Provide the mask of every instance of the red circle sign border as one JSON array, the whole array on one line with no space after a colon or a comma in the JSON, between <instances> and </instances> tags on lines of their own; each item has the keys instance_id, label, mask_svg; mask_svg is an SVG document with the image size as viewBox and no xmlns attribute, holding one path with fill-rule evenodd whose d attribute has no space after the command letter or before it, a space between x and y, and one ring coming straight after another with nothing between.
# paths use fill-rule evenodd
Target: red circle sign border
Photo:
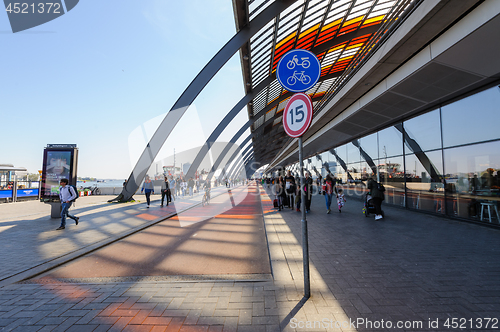
<instances>
[{"instance_id":1,"label":"red circle sign border","mask_svg":"<svg viewBox=\"0 0 500 332\"><path fill-rule=\"evenodd\" d=\"M285 131L287 135L293 138L296 138L301 136L307 131L311 124L312 120L313 107L311 98L307 95L303 93L296 93L291 97L287 103L283 112L283 126ZM296 99L300 99L306 104L308 109L306 121L304 126L300 129L296 131L291 130L288 125L286 119L286 115L289 109L289 108Z\"/></svg>"}]
</instances>

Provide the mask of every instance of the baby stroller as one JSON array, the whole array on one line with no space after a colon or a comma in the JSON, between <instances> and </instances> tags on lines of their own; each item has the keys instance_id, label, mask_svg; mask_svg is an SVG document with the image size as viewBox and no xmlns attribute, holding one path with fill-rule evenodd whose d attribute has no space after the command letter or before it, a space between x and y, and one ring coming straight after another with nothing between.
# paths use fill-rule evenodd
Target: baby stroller
<instances>
[{"instance_id":1,"label":"baby stroller","mask_svg":"<svg viewBox=\"0 0 500 332\"><path fill-rule=\"evenodd\" d=\"M367 193L364 197L364 203L363 212L366 218L367 217L368 217L370 213L375 214L375 207L372 202L370 193ZM384 218L385 216L383 210L381 210L381 213Z\"/></svg>"}]
</instances>

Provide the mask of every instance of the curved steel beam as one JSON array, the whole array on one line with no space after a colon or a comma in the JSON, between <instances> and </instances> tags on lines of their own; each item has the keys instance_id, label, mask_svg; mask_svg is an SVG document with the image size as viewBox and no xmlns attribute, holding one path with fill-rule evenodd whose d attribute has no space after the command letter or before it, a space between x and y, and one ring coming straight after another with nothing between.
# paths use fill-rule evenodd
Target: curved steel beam
<instances>
[{"instance_id":1,"label":"curved steel beam","mask_svg":"<svg viewBox=\"0 0 500 332\"><path fill-rule=\"evenodd\" d=\"M410 137L407 132L403 127L402 122L394 126L397 130L401 132L403 136L403 140L412 151L421 164L434 182L440 182L443 177L427 155L421 148L418 142ZM376 168L377 172L379 170Z\"/></svg>"},{"instance_id":2,"label":"curved steel beam","mask_svg":"<svg viewBox=\"0 0 500 332\"><path fill-rule=\"evenodd\" d=\"M249 173L253 173L252 174L252 176L255 172L255 170L251 171L253 170L251 169L255 160L256 159L252 158L244 165L242 165L236 174L239 174L243 169L244 167L244 174L245 178L249 178Z\"/></svg>"},{"instance_id":3,"label":"curved steel beam","mask_svg":"<svg viewBox=\"0 0 500 332\"><path fill-rule=\"evenodd\" d=\"M200 150L186 173L185 177L188 178L193 177L196 171L213 144L227 126L238 114L259 92L272 83L275 78L271 76L262 82L254 89L240 100L223 119L213 131ZM255 121L249 121L237 132L241 134ZM231 143L235 143L237 139L234 136Z\"/></svg>"},{"instance_id":4,"label":"curved steel beam","mask_svg":"<svg viewBox=\"0 0 500 332\"><path fill-rule=\"evenodd\" d=\"M231 156L226 160L224 167L223 167L221 172L220 177L225 177L226 171L226 170L230 165L233 160L237 157L237 155L241 154L241 150L253 136L253 134L249 134L239 147L241 148L235 150ZM209 181L217 169L219 165L222 160L226 156L221 153L218 159L214 165L214 166L218 166L216 167L212 167L211 171L208 176L207 178ZM249 149L248 148L252 146L251 143L245 150L245 151Z\"/></svg>"},{"instance_id":5,"label":"curved steel beam","mask_svg":"<svg viewBox=\"0 0 500 332\"><path fill-rule=\"evenodd\" d=\"M370 155L362 148L358 139L356 139L351 142L351 143L358 148L362 157L368 164L374 174L377 174L377 167L374 162Z\"/></svg>"},{"instance_id":6,"label":"curved steel beam","mask_svg":"<svg viewBox=\"0 0 500 332\"><path fill-rule=\"evenodd\" d=\"M249 178L248 174L251 173L251 175L255 174L258 168L252 170L252 169L249 168L252 167L255 161L255 160L253 157L247 165L246 165L245 169L247 178Z\"/></svg>"},{"instance_id":7,"label":"curved steel beam","mask_svg":"<svg viewBox=\"0 0 500 332\"><path fill-rule=\"evenodd\" d=\"M338 164L340 164L342 168L343 168L346 173L348 177L348 179L353 180L353 178L350 173L348 169L344 160L336 153L335 149L330 149L329 152L333 155L334 155L337 160Z\"/></svg>"},{"instance_id":8,"label":"curved steel beam","mask_svg":"<svg viewBox=\"0 0 500 332\"><path fill-rule=\"evenodd\" d=\"M247 161L252 159L254 157L252 153L250 153L246 158L241 160L233 169L229 174L228 172L229 178L235 177L234 176L237 174L239 173L235 172L241 168L241 166L245 165Z\"/></svg>"},{"instance_id":9,"label":"curved steel beam","mask_svg":"<svg viewBox=\"0 0 500 332\"><path fill-rule=\"evenodd\" d=\"M226 163L222 169L220 176L223 178L228 176L226 174L229 169L231 164L236 157L241 154L241 149L236 149L233 153L229 159L227 159ZM248 135L248 137L244 140L247 141L252 137L252 136L253 135ZM251 143L248 147L252 146ZM244 146L244 144L241 145Z\"/></svg>"},{"instance_id":10,"label":"curved steel beam","mask_svg":"<svg viewBox=\"0 0 500 332\"><path fill-rule=\"evenodd\" d=\"M190 84L167 114L153 135L132 171L122 192L115 200L124 201L130 200L139 187L147 172L161 148L178 122L182 117L187 109L198 95L213 77L234 54L271 20L297 0L282 0L275 1L265 9L254 19L237 33L209 62Z\"/></svg>"},{"instance_id":11,"label":"curved steel beam","mask_svg":"<svg viewBox=\"0 0 500 332\"><path fill-rule=\"evenodd\" d=\"M234 163L232 167L230 167L227 173L227 175L230 179L234 174L234 171L247 159L251 156L252 156L253 151L249 151L247 154L238 161Z\"/></svg>"},{"instance_id":12,"label":"curved steel beam","mask_svg":"<svg viewBox=\"0 0 500 332\"><path fill-rule=\"evenodd\" d=\"M213 165L207 177L207 180L211 180L211 179L222 162L224 158L230 150L233 145L228 144L221 153L218 157L216 161ZM240 148L240 149L247 144L249 140L253 137L253 134L249 134L245 140L241 143ZM234 144L239 137L240 137L242 133L238 132L233 138L230 142ZM227 161L226 163L230 163L236 155L237 154L239 149L236 149L235 151ZM247 129L245 126L241 128L245 130ZM224 173L224 169L223 171L222 175Z\"/></svg>"}]
</instances>

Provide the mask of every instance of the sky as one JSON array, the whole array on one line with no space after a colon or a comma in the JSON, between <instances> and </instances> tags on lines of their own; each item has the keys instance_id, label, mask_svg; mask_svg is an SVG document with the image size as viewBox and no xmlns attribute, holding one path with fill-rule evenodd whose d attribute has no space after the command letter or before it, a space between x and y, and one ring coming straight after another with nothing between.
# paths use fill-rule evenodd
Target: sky
<instances>
[{"instance_id":1,"label":"sky","mask_svg":"<svg viewBox=\"0 0 500 332\"><path fill-rule=\"evenodd\" d=\"M153 0L134 1L130 0L92 1L86 0L55 20L22 32L12 33L6 11L0 14L0 36L2 48L0 55L0 108L1 130L3 141L0 145L0 163L27 168L29 173L36 173L42 168L43 150L47 144L77 144L79 149L78 176L108 179L127 178L144 147L144 143L190 83L205 65L236 32L231 0L193 0L187 1ZM224 116L244 95L239 53L237 53L223 68L198 97L165 143L159 158L189 149L201 145ZM229 141L235 132L249 119L244 108L221 136L218 141Z\"/></svg>"}]
</instances>

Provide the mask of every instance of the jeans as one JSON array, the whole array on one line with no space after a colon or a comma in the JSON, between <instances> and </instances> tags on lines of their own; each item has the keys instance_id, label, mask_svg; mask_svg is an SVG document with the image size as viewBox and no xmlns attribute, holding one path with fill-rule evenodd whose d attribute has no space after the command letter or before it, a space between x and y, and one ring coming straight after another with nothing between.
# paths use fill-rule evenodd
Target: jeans
<instances>
[{"instance_id":1,"label":"jeans","mask_svg":"<svg viewBox=\"0 0 500 332\"><path fill-rule=\"evenodd\" d=\"M150 199L151 191L146 191L145 194L147 202L148 207L150 204Z\"/></svg>"},{"instance_id":2,"label":"jeans","mask_svg":"<svg viewBox=\"0 0 500 332\"><path fill-rule=\"evenodd\" d=\"M311 201L311 197L310 195L306 193L305 198L305 206L306 212L310 211Z\"/></svg>"},{"instance_id":3,"label":"jeans","mask_svg":"<svg viewBox=\"0 0 500 332\"><path fill-rule=\"evenodd\" d=\"M167 200L167 204L166 204L168 207L168 203L171 202L170 191L170 190L166 189L168 190L162 190L161 195L161 205L165 204L164 203L164 199L166 196Z\"/></svg>"},{"instance_id":4,"label":"jeans","mask_svg":"<svg viewBox=\"0 0 500 332\"><path fill-rule=\"evenodd\" d=\"M65 227L66 223L66 216L74 220L76 220L76 218L74 215L70 215L69 213L69 209L71 205L71 203L61 203L62 210L61 213L61 222L60 226L63 227Z\"/></svg>"},{"instance_id":5,"label":"jeans","mask_svg":"<svg viewBox=\"0 0 500 332\"><path fill-rule=\"evenodd\" d=\"M325 194L326 208L328 210L330 210L330 208L332 200L332 194L327 194L327 193Z\"/></svg>"}]
</instances>

